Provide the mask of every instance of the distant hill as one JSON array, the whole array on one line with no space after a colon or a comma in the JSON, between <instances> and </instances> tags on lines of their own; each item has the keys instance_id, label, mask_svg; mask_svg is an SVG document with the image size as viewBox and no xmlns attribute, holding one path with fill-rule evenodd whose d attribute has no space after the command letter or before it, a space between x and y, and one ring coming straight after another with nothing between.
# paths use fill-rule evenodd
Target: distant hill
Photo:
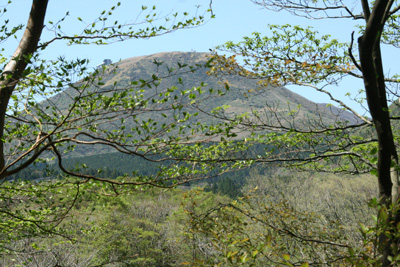
<instances>
[{"instance_id":1,"label":"distant hill","mask_svg":"<svg viewBox=\"0 0 400 267\"><path fill-rule=\"evenodd\" d=\"M315 103L283 87L258 88L258 81L237 76L218 77L207 75L208 68L204 67L209 59L210 54L193 52L166 52L152 55L130 58L121 61L106 67L99 75L103 84L101 90L106 91L117 86L119 88L128 87L135 81L151 80L155 77L163 77L160 84L150 88L143 86L145 98L157 97L158 92L163 92L168 88L174 87L179 88L172 93L177 94L183 90L201 86L203 82L202 90L207 92L200 97L197 105L190 107L190 112L199 111L199 115L190 122L203 121L212 122L217 120L207 115L213 108L224 105L228 106L221 116L231 117L245 113L257 113L271 124L286 123L290 126L291 123L307 125L312 123L316 125L331 124L337 121L346 121L351 124L358 124L358 120L354 115L335 107L329 107L325 104ZM67 109L72 99L78 95L74 88L69 88L48 100L56 104L60 110ZM163 114L170 116L174 110L155 111L142 114L143 119L151 118L156 121L165 121ZM109 152L98 148L93 147L89 150L77 149L79 155L91 155ZM208 93L212 87L216 91L225 92L224 83L229 84L229 91L222 95ZM134 126L132 122L126 121L127 129ZM285 119L290 112L292 114L289 121ZM41 104L46 106L46 101ZM111 124L107 127L114 128ZM252 116L248 119L252 121Z\"/></svg>"}]
</instances>

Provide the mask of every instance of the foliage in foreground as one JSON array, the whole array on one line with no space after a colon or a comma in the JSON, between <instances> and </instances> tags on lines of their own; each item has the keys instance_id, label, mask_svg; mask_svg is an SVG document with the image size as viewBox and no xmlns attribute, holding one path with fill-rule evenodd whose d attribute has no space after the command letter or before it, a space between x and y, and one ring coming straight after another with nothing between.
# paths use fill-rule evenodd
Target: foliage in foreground
<instances>
[{"instance_id":1,"label":"foliage in foreground","mask_svg":"<svg viewBox=\"0 0 400 267\"><path fill-rule=\"evenodd\" d=\"M224 172L250 165L254 160L238 160L237 153L248 148L246 142L236 146L225 140L236 136L235 128L252 133L249 140L267 145L271 149L255 157L254 161L295 163L299 168L311 166L314 170L354 173L376 171L379 183L379 199L377 225L379 248L383 266L390 266L397 260L399 240L397 226L400 220L398 209L390 206L399 201L398 141L392 129L388 95L398 98L398 75L385 78L380 44L398 46L398 13L400 9L396 1L378 0L370 2L362 0L360 9L355 2L345 5L339 1L295 1L285 2L270 0L253 2L271 9L283 10L306 17L339 18L366 21L359 28L358 49L359 55L355 55L354 34L350 36L350 44L340 44L326 35L320 36L314 31L293 26L271 26L272 36L264 38L258 33L238 44L228 43L223 48L241 56L245 66L238 65L235 58L215 55L213 71L234 73L251 78L262 78L267 85L297 85L309 87L326 94L335 102L355 115L362 121L357 127L371 129L378 137L361 138L352 134L353 125L320 123L322 118L310 118L309 128L302 128L292 116L296 111L263 120L263 113L256 110L250 115L228 116L217 109L213 114L227 122L216 125L197 124L192 129L184 124L198 113L187 112L203 92L204 84L187 90L170 87L157 92L162 78L154 74L149 81L132 79L128 84L106 84L99 75L101 70L88 73L86 58L69 61L62 58L50 61L42 59L38 51L47 48L56 41L63 40L68 44L100 44L121 40L156 37L179 29L197 26L205 21L204 16L188 17L186 11L180 19L175 14L158 24L155 7L132 24L120 24L110 18L120 3L100 13L94 21L82 27L81 35L74 33L65 35L62 26L64 17L57 22L45 22L48 0L33 0L25 33L19 33L24 27L20 25L7 27L8 21L6 17L0 30L1 40L5 42L15 37L20 40L12 57L0 56L3 63L0 84L0 179L5 178L17 173L38 161L45 161L54 156L63 172L83 179L80 183L87 183L93 180L104 181L100 176L71 171L63 167L64 151L70 151L77 145L97 145L154 161L157 156L165 155L164 162L174 160L180 163L162 167L156 177L140 177L129 182L133 189L138 185L170 186L208 177L220 162ZM54 232L77 199L65 204L61 190L53 203L35 208L24 203L28 200L34 206L48 201L42 189L17 186L10 188L12 195L5 194L2 211L9 220L4 229L11 225L32 238L40 233L50 234ZM331 95L327 87L338 83L347 75L363 80L371 120L362 116ZM64 109L51 97L65 91L68 86L70 100ZM150 117L137 118L142 113L150 114L161 113L168 119L161 125ZM272 259L280 264L296 259L298 255L283 254L282 258ZM117 186L123 186L127 183L108 179L109 187L118 195ZM46 26L57 36L47 40L41 33ZM102 126L110 122L120 121L115 129L110 131ZM223 141L214 146L202 146L206 142L214 140L218 136ZM278 209L285 209L295 217L303 218L284 205ZM13 242L15 236L7 234L3 243ZM307 264L309 251L305 250L306 260L289 264ZM308 233L294 225L294 229L307 238ZM156 88L156 93L146 94L145 87ZM312 258L315 262L329 264L325 259ZM128 121L134 126L125 132L125 125ZM238 226L247 221L238 215ZM39 98L46 99L46 106L38 103ZM79 187L70 190L78 197ZM174 116L163 114L163 110L170 110ZM167 76L177 73L169 67ZM277 155L275 149L287 148ZM279 109L274 109L272 115L280 114ZM259 131L274 131L264 135ZM244 209L241 216L249 216ZM185 70L179 65L178 73ZM317 239L322 232L317 230ZM312 217L303 215L312 221Z\"/></svg>"}]
</instances>

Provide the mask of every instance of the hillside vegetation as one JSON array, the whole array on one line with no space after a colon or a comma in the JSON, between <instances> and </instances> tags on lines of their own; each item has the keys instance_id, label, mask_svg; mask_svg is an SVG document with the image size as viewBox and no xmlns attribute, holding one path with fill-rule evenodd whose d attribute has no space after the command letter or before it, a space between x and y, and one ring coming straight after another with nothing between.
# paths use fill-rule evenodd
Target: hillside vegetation
<instances>
[{"instance_id":1,"label":"hillside vegetation","mask_svg":"<svg viewBox=\"0 0 400 267\"><path fill-rule=\"evenodd\" d=\"M168 190L158 189L130 191L118 196L111 196L112 188L104 188L94 184L89 185L77 201L67 219L63 221L62 226L75 239L67 240L61 237L52 236L38 238L30 237L2 245L11 249L1 256L1 266L97 266L212 266L220 264L224 266L284 266L298 262L309 262L310 266L317 265L327 266L348 264L345 259L348 254L347 248L333 246L328 242L348 245L359 252L367 249L362 246L365 239L359 231L360 223L371 224L376 210L367 207L366 203L375 194L376 182L373 176L342 177L331 175L329 177L311 173L295 174L282 170L272 173L264 173L255 170L248 176L240 198L233 199L197 188ZM301 241L301 238L315 239L328 244L315 244ZM49 198L58 196L49 194Z\"/></svg>"}]
</instances>

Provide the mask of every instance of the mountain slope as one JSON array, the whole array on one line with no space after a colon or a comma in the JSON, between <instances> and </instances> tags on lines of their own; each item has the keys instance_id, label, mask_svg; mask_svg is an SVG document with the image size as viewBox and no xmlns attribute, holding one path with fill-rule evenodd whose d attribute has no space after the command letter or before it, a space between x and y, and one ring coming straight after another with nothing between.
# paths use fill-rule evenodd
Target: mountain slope
<instances>
[{"instance_id":1,"label":"mountain slope","mask_svg":"<svg viewBox=\"0 0 400 267\"><path fill-rule=\"evenodd\" d=\"M136 127L144 121L163 122L167 123L174 119L180 119L183 111L190 113L199 113L199 115L192 117L188 123L193 125L198 122L214 123L221 119L233 119L238 115L245 113L249 114L248 122L259 124L261 119L266 131L270 125L283 125L290 127L322 127L340 121L347 121L351 124L358 124L358 119L350 113L334 107L328 108L324 105L315 103L283 87L259 88L258 81L237 76L231 76L217 77L207 74L208 68L204 67L209 59L209 53L183 52L170 52L126 59L100 70L97 79L101 82L101 86L96 89L96 94L105 96L110 95L115 91L131 88L132 99L138 99L135 119L129 118L130 114L123 114L127 119L123 121L127 132ZM79 96L79 90L71 87L41 104L45 106L50 102L60 110L67 110L75 98ZM89 149L77 149L78 154L85 155L104 153L109 152L94 146ZM103 122L102 128L111 131L120 126L120 121ZM177 96L178 101L160 103L167 93L173 96ZM211 110L221 106L226 106L215 116L210 116ZM183 105L178 117L177 107L172 109L172 105ZM194 99L188 94L183 93L188 90L197 95ZM141 110L140 101L145 102L147 106ZM229 85L229 91L226 90L225 84ZM138 138L146 138L145 134ZM200 88L203 93L199 94ZM174 134L178 132L170 132Z\"/></svg>"}]
</instances>

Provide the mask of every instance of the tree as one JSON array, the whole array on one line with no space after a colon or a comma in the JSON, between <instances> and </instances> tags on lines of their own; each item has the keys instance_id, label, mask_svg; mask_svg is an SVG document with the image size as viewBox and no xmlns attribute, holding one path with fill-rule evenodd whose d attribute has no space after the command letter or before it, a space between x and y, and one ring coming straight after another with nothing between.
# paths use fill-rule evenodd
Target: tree
<instances>
[{"instance_id":1,"label":"tree","mask_svg":"<svg viewBox=\"0 0 400 267\"><path fill-rule=\"evenodd\" d=\"M5 62L0 79L0 145L1 213L3 217L5 234L0 237L0 250L7 251L10 240L44 234L56 233L69 237L59 227L79 198L83 188L95 181L108 183L105 194L116 195L120 192L118 186L130 185L131 187L151 185L161 187L167 187L208 176L209 169L202 165L174 164L179 158L174 158L170 151L177 151L187 145L210 140L210 136L200 134L201 127L186 130L186 121L195 115L186 110L201 93L203 85L185 90L176 87L164 88L160 86L163 78L194 71L204 66L189 66L177 64L177 66L162 66L162 62L154 62L155 70L163 68L163 75L153 75L146 80L132 80L127 84L121 84L116 81L108 85L104 74L118 71L116 67L104 66L92 71L88 70L86 59L67 60L61 57L56 60L42 60L40 52L50 47L57 42L65 42L70 45L100 45L132 39L145 39L200 25L209 18L213 17L211 6L203 15L171 14L171 18L158 18L155 7L142 6L141 14L132 24L122 24L113 19L113 11L121 6L120 2L104 11L92 22L71 34L64 34L62 26L68 18L68 14L58 21L45 21L48 0L33 0L31 9L26 26L8 26L9 21L5 19L0 30L2 43L18 35L20 40L11 59L1 54L1 62ZM88 174L84 161L77 169L67 168L64 164L66 153L84 145L89 146L100 146L155 162L168 161L155 175L128 177L121 179L105 179L100 171L96 174ZM41 183L5 182L12 175L17 175L30 166L55 162L66 175L80 178L75 180L68 179L47 181ZM162 125L152 119L152 114L161 114L165 117ZM55 34L48 39L42 33L46 29ZM60 102L56 94L63 94L67 100ZM5 6L2 11L3 17L8 14ZM125 130L128 120L132 127ZM103 126L111 122L114 128ZM165 115L165 111L170 111L171 116ZM10 229L20 229L18 233ZM177 83L183 83L177 77Z\"/></svg>"},{"instance_id":2,"label":"tree","mask_svg":"<svg viewBox=\"0 0 400 267\"><path fill-rule=\"evenodd\" d=\"M5 183L0 211L9 221L2 246L15 237L9 229L18 228L27 236L54 232L77 201L85 187L97 186L96 182L106 182L104 194L118 195L127 185L169 187L248 166L256 162L280 162L299 169L336 172L361 173L377 171L380 192L380 227L379 255L384 266L395 265L398 247L398 187L396 137L393 133L387 94L397 95L394 88L398 81L396 75L385 79L380 48L381 43L397 46L397 7L394 2L381 0L370 3L362 1L362 11L339 2L253 1L267 8L284 10L311 18L315 13L318 17L365 20L358 42L359 59L356 60L353 35L347 45L309 29L296 26L271 26L272 37L263 37L257 33L238 44L229 42L222 48L242 57L242 65L235 58L216 54L209 63L213 64L209 74L236 74L260 80L260 87L290 85L308 86L327 94L343 108L351 112L361 121L357 124L346 124L342 119L331 125L318 116L299 119L302 107L290 106L287 110L269 103L264 110L255 110L250 114L232 116L224 112L224 107L213 110L212 115L225 121L207 125L201 123L188 127L187 122L198 115L193 110L203 92L204 83L185 91L175 87L161 88L162 79L184 72L192 72L203 66L187 66L179 64L173 68L154 61L155 69L166 68L161 76L156 73L147 80L132 80L128 85L108 80L104 74L119 70L105 66L91 73L87 68L87 61L83 59L68 61L63 58L52 61L41 60L39 52L60 41L78 45L99 44L138 38L149 38L201 24L205 18L201 16L190 18L185 15L180 22L174 23L167 19L158 26L152 26L157 17L153 7L142 21L150 26L136 30L135 25L124 25L111 20L113 11L119 4L101 13L97 19L83 28L81 34L65 35L61 29L64 18L57 22L44 23L48 1L33 0L32 9L19 45L11 59L3 58L4 66L0 83L0 178L4 180L11 175L17 174L33 164L46 163L54 157L60 169L66 174L80 179L25 185ZM117 179L102 178L100 174L87 174L84 163L74 170L64 167L65 153L83 145L98 146L155 162L163 162L156 175L128 177ZM327 86L337 84L346 76L362 79L372 120L359 114L329 93ZM20 25L9 29L6 20L1 30L3 43L24 28ZM255 144L265 147L265 154L253 156L239 152L249 148ZM42 40L42 30L46 24L55 32L54 39ZM237 135L236 128L250 135L243 142L232 141ZM64 103L57 101L58 92L70 98ZM162 124L151 117L157 113L166 118ZM35 201L31 209L23 209L25 201ZM104 125L111 122L115 126L111 129ZM212 142L218 136L222 142ZM229 89L229 84L225 82L225 89ZM126 129L128 123L135 126ZM331 109L337 116L342 114ZM164 112L169 109L173 115Z\"/></svg>"},{"instance_id":3,"label":"tree","mask_svg":"<svg viewBox=\"0 0 400 267\"><path fill-rule=\"evenodd\" d=\"M2 130L1 137L1 177L6 177L16 173L30 165L46 151L51 150L57 157L62 168L62 154L58 146L66 144L102 144L118 150L125 146L125 153L136 153L134 147L149 146L143 139L140 144L128 146L128 141L120 141L126 137L123 133L113 134L98 126L110 120L122 120L142 112L156 112L168 109L179 109L173 105L188 105L183 99L173 99L170 95L175 89L170 87L168 92L163 90L156 100L155 95L144 95L140 89L144 87L157 87L163 77L154 76L148 80L134 81L129 85L122 86L116 83L103 89L102 72L112 72L112 69L98 69L92 74L87 69L85 59L70 61L60 58L56 61L48 62L41 60L37 52L45 49L57 41L65 40L70 44L86 45L140 38L151 38L180 29L200 25L205 19L204 15L185 19L175 24L134 29L134 25L123 25L116 22L110 22L113 10L121 4L119 3L108 11L103 11L95 21L84 28L81 35L63 35L60 25L65 18L56 23L48 22L55 34L54 38L39 42L45 23L46 10L48 1L33 1L32 8L25 31L13 56L4 67L1 89L1 107L0 126ZM149 128L149 122L140 125L147 139L153 139L176 126L173 121L163 127ZM64 90L71 86L73 92L67 96L71 98L68 103L58 103L50 97ZM4 42L23 27L18 26L10 30L6 27L2 29ZM155 21L155 6L145 17L143 23L151 23ZM194 69L185 66L177 70L170 69L169 76L185 71L194 71ZM23 129L28 126L32 126L28 132ZM85 141L78 139L85 134ZM64 109L57 105L64 104ZM155 145L154 150L161 146ZM86 129L94 135L89 134Z\"/></svg>"},{"instance_id":4,"label":"tree","mask_svg":"<svg viewBox=\"0 0 400 267\"><path fill-rule=\"evenodd\" d=\"M386 74L383 67L381 44L398 47L398 3L394 1L362 1L346 5L342 2L253 0L254 3L273 11L287 11L292 14L312 19L344 19L360 21L358 41L355 45L354 33L349 37L349 43L341 43L327 35L320 35L310 28L287 25L280 26L270 25L270 35L264 37L258 32L238 43L229 42L218 49L231 53L231 57L214 53L214 65L209 73L217 75L230 75L234 74L260 80L260 87L294 85L309 87L326 94L343 109L349 111L359 118L360 123L353 125L344 123L340 120L332 126L318 118L307 118L307 123L298 119L302 107L291 107L283 112L281 107L268 106L265 111L254 110L252 114L240 117L229 117L221 111L217 116L236 123L254 132L252 140L267 145L265 156L254 160L265 162L282 162L301 169L310 168L321 171L359 173L370 172L377 173L380 203L382 211L380 219L383 226L379 239L379 248L382 266L396 265L399 242L397 225L399 221L398 203L399 199L397 132L396 116L391 115L398 107L396 87L399 83L398 76ZM339 84L342 79L349 76L360 79L364 82L364 91L371 119L358 113L330 93L328 86ZM265 131L257 136L256 131ZM356 4L361 4L361 10Z\"/></svg>"}]
</instances>

